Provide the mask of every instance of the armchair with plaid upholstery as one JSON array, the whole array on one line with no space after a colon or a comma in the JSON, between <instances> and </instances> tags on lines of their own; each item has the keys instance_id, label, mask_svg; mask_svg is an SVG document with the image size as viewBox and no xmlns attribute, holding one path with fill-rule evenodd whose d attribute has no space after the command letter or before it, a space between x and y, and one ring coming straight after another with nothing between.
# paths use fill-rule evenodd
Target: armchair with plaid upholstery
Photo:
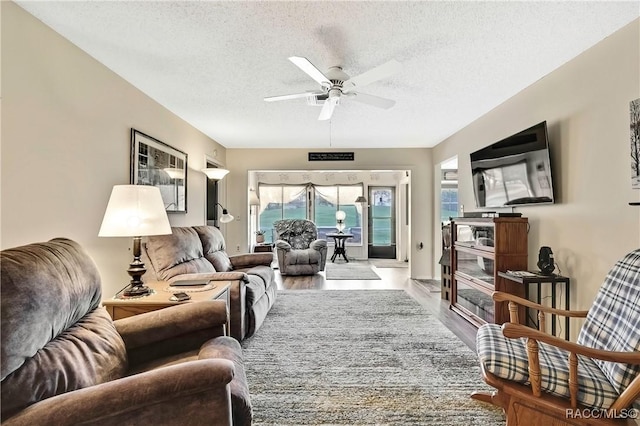
<instances>
[{"instance_id":1,"label":"armchair with plaid upholstery","mask_svg":"<svg viewBox=\"0 0 640 426\"><path fill-rule=\"evenodd\" d=\"M505 411L508 425L637 425L633 419L640 413L640 333L640 248L631 252L617 262L608 274L589 311L568 311L549 308L508 294L497 292L493 295L494 300L508 302L512 321L503 325L485 324L477 331L477 349L484 381L496 389L492 394L476 393L471 397L502 407ZM544 312L572 317L586 318L575 343L544 333ZM518 304L538 310L542 331L518 324Z\"/></svg>"}]
</instances>

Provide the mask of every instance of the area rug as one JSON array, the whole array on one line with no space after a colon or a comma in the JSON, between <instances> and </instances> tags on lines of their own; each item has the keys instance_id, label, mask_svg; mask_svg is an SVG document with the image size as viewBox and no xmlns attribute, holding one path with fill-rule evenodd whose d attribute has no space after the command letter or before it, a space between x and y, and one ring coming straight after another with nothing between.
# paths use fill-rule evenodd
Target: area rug
<instances>
[{"instance_id":1,"label":"area rug","mask_svg":"<svg viewBox=\"0 0 640 426\"><path fill-rule=\"evenodd\" d=\"M373 265L378 268L408 268L409 262L394 260L396 259L371 259L371 258L367 260Z\"/></svg>"},{"instance_id":2,"label":"area rug","mask_svg":"<svg viewBox=\"0 0 640 426\"><path fill-rule=\"evenodd\" d=\"M381 278L375 273L367 262L356 262L352 261L348 263L334 263L328 262L325 267L326 272L325 276L327 280L380 280Z\"/></svg>"},{"instance_id":3,"label":"area rug","mask_svg":"<svg viewBox=\"0 0 640 426\"><path fill-rule=\"evenodd\" d=\"M294 291L278 291L276 301L262 326L253 337L242 342L255 425L504 425L503 415L496 407L470 399L470 393L476 390L491 390L482 382L476 355L423 307L401 290L308 290Z\"/></svg>"}]
</instances>

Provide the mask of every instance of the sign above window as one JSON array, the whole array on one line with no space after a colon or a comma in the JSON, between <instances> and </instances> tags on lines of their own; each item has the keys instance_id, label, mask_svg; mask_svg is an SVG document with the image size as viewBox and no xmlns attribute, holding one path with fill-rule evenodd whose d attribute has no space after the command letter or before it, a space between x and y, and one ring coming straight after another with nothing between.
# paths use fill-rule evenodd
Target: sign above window
<instances>
[{"instance_id":1,"label":"sign above window","mask_svg":"<svg viewBox=\"0 0 640 426\"><path fill-rule=\"evenodd\" d=\"M354 161L354 152L308 152L308 161Z\"/></svg>"}]
</instances>

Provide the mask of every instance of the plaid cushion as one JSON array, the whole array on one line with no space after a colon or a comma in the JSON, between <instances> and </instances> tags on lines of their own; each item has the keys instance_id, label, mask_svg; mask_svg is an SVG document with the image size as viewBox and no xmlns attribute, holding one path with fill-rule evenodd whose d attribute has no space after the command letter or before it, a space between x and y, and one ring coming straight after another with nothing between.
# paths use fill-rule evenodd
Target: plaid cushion
<instances>
[{"instance_id":1,"label":"plaid cushion","mask_svg":"<svg viewBox=\"0 0 640 426\"><path fill-rule=\"evenodd\" d=\"M526 339L511 339L504 337L500 326L495 324L486 324L479 328L476 341L478 356L485 369L500 378L525 384L529 384L528 362L526 346ZM594 361L586 357L578 356L578 377L579 391L577 396L578 402L588 407L599 408L608 408L618 398L618 394ZM563 397L569 397L569 377L568 352L546 344L539 342L539 356L541 375L541 390Z\"/></svg>"},{"instance_id":2,"label":"plaid cushion","mask_svg":"<svg viewBox=\"0 0 640 426\"><path fill-rule=\"evenodd\" d=\"M608 351L640 351L640 248L629 253L614 266L608 274L588 314L577 341L579 344ZM631 365L595 360L597 364L617 391L621 393L640 372L640 365Z\"/></svg>"}]
</instances>

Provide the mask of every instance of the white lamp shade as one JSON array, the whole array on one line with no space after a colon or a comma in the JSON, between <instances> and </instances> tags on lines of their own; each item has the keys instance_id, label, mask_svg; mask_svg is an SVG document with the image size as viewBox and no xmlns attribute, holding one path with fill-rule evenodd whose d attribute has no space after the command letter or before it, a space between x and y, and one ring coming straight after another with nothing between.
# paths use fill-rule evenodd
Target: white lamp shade
<instances>
[{"instance_id":1,"label":"white lamp shade","mask_svg":"<svg viewBox=\"0 0 640 426\"><path fill-rule=\"evenodd\" d=\"M224 169L220 168L204 168L206 169L202 169L202 172L206 174L209 179L216 180L220 180L229 173L229 170Z\"/></svg>"},{"instance_id":2,"label":"white lamp shade","mask_svg":"<svg viewBox=\"0 0 640 426\"><path fill-rule=\"evenodd\" d=\"M249 193L249 205L252 206L258 206L260 205L260 201L258 197L257 192L254 190L250 190Z\"/></svg>"},{"instance_id":3,"label":"white lamp shade","mask_svg":"<svg viewBox=\"0 0 640 426\"><path fill-rule=\"evenodd\" d=\"M142 185L115 185L113 189L105 213L99 233L100 237L130 237L172 234L171 227L164 206L160 191L157 187Z\"/></svg>"},{"instance_id":4,"label":"white lamp shade","mask_svg":"<svg viewBox=\"0 0 640 426\"><path fill-rule=\"evenodd\" d=\"M234 220L234 216L233 216L228 213L224 213L227 211L225 210L224 210L222 215L219 220L220 220L221 223L228 223Z\"/></svg>"},{"instance_id":5,"label":"white lamp shade","mask_svg":"<svg viewBox=\"0 0 640 426\"><path fill-rule=\"evenodd\" d=\"M344 211L338 210L336 213L336 220L340 221L344 221L346 218L346 214Z\"/></svg>"},{"instance_id":6,"label":"white lamp shade","mask_svg":"<svg viewBox=\"0 0 640 426\"><path fill-rule=\"evenodd\" d=\"M185 171L184 169L174 168L164 168L163 171L167 173L171 179L184 179L185 177Z\"/></svg>"}]
</instances>

